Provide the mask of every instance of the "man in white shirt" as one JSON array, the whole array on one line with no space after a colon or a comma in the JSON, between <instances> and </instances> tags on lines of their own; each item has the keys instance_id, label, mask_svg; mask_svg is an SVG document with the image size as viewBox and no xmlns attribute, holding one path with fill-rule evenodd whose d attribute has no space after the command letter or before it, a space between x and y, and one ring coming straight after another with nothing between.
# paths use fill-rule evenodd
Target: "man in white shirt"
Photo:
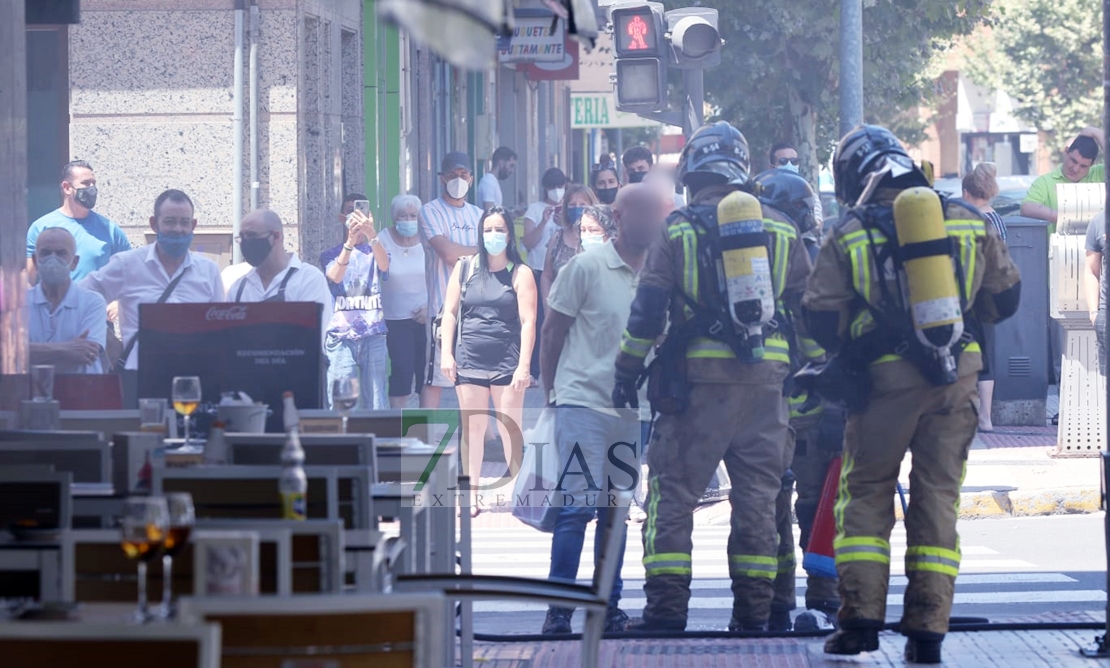
<instances>
[{"instance_id":1,"label":"man in white shirt","mask_svg":"<svg viewBox=\"0 0 1110 668\"><path fill-rule=\"evenodd\" d=\"M124 370L121 378L124 390L124 408L134 408L137 404L137 390L139 305L145 303L209 303L223 301L224 293L218 266L212 261L190 250L197 221L191 199L181 190L169 189L158 196L149 223L157 238L155 244L113 255L107 264L82 280L78 285L98 293L108 302L118 300L124 351Z\"/></svg>"},{"instance_id":2,"label":"man in white shirt","mask_svg":"<svg viewBox=\"0 0 1110 668\"><path fill-rule=\"evenodd\" d=\"M454 151L444 156L439 175L444 190L441 196L424 204L418 214L419 230L422 240L431 251L426 254L427 265L429 328L444 302L447 282L458 258L478 253L478 224L483 211L466 201L465 197L473 181L473 174L469 157L465 153ZM437 342L432 343L429 335L429 341L435 348L431 375L421 395L421 408L438 408L442 388L455 386L441 372L438 359L440 351Z\"/></svg>"},{"instance_id":3,"label":"man in white shirt","mask_svg":"<svg viewBox=\"0 0 1110 668\"><path fill-rule=\"evenodd\" d=\"M317 302L323 306L321 325L321 338L324 326L331 319L332 299L324 274L314 266L303 263L297 255L286 251L281 218L273 211L266 208L250 212L241 222L239 243L243 258L254 268L232 285L227 294L228 301L237 302Z\"/></svg>"},{"instance_id":4,"label":"man in white shirt","mask_svg":"<svg viewBox=\"0 0 1110 668\"><path fill-rule=\"evenodd\" d=\"M71 273L79 263L74 235L62 227L49 227L40 231L36 239L32 260L40 282L28 291L27 303L30 358L32 364L54 364L57 373L103 373L101 359L106 337L105 300L97 293L72 285Z\"/></svg>"},{"instance_id":5,"label":"man in white shirt","mask_svg":"<svg viewBox=\"0 0 1110 668\"><path fill-rule=\"evenodd\" d=\"M510 178L515 171L517 156L513 150L505 146L501 146L495 150L490 160L491 164L490 170L480 179L477 191L477 202L483 211L487 210L493 206L500 206L504 203L500 182Z\"/></svg>"}]
</instances>

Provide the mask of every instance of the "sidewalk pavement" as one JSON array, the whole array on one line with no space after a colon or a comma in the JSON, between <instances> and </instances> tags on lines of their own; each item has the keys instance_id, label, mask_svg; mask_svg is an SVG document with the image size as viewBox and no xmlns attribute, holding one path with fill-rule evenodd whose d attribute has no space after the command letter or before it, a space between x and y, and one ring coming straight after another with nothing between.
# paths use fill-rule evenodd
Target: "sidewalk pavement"
<instances>
[{"instance_id":1,"label":"sidewalk pavement","mask_svg":"<svg viewBox=\"0 0 1110 668\"><path fill-rule=\"evenodd\" d=\"M677 666L692 668L735 666L773 668L809 668L857 665L900 668L907 665L902 658L904 638L892 632L883 632L880 638L880 650L855 657L830 658L822 652L823 638L614 639L602 641L598 666L606 667L671 668ZM943 647L943 665L949 668L1072 668L1107 665L1107 660L1082 659L1077 649L1091 644L1097 632L1068 630L1023 630L1017 631L954 632L947 635ZM580 665L580 641L560 641L496 643L480 642L475 645L476 664L488 668L567 668Z\"/></svg>"}]
</instances>

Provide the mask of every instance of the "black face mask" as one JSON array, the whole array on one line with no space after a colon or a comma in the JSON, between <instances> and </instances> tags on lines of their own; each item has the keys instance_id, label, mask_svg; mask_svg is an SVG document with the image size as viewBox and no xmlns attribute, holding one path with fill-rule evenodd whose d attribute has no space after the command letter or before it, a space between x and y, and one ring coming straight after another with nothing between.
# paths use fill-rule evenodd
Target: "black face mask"
<instances>
[{"instance_id":1,"label":"black face mask","mask_svg":"<svg viewBox=\"0 0 1110 668\"><path fill-rule=\"evenodd\" d=\"M84 188L76 188L74 198L78 203L86 208L91 209L95 207L98 192L96 186L92 185Z\"/></svg>"},{"instance_id":2,"label":"black face mask","mask_svg":"<svg viewBox=\"0 0 1110 668\"><path fill-rule=\"evenodd\" d=\"M612 188L599 188L595 191L600 202L607 205L611 205L615 200L617 195L618 190L617 186Z\"/></svg>"},{"instance_id":3,"label":"black face mask","mask_svg":"<svg viewBox=\"0 0 1110 668\"><path fill-rule=\"evenodd\" d=\"M640 183L643 181L647 173L646 171L630 171L628 175L628 181L633 184Z\"/></svg>"},{"instance_id":4,"label":"black face mask","mask_svg":"<svg viewBox=\"0 0 1110 668\"><path fill-rule=\"evenodd\" d=\"M258 267L269 255L273 247L269 237L243 239L240 243L241 252L244 260L254 267Z\"/></svg>"}]
</instances>

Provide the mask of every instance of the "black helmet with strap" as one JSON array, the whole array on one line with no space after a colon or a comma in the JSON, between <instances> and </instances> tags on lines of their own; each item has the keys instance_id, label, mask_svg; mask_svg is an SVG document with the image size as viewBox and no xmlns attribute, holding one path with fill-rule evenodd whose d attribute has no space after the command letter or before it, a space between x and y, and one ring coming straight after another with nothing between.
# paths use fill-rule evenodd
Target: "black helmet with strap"
<instances>
[{"instance_id":1,"label":"black helmet with strap","mask_svg":"<svg viewBox=\"0 0 1110 668\"><path fill-rule=\"evenodd\" d=\"M836 196L839 201L850 208L866 202L882 180L888 176L899 181L898 185L902 187L921 186L930 186L928 180L905 150L897 138L888 129L875 125L859 125L840 140L834 155L833 164Z\"/></svg>"},{"instance_id":2,"label":"black helmet with strap","mask_svg":"<svg viewBox=\"0 0 1110 668\"><path fill-rule=\"evenodd\" d=\"M800 234L810 231L816 226L815 211L817 198L812 188L804 178L788 170L775 168L762 172L753 179L760 186L759 197L762 202L783 212L793 221Z\"/></svg>"},{"instance_id":3,"label":"black helmet with strap","mask_svg":"<svg viewBox=\"0 0 1110 668\"><path fill-rule=\"evenodd\" d=\"M693 133L682 152L675 177L694 193L707 186L731 184L736 185L746 185L750 178L750 154L747 140L741 132L724 120L703 126Z\"/></svg>"}]
</instances>

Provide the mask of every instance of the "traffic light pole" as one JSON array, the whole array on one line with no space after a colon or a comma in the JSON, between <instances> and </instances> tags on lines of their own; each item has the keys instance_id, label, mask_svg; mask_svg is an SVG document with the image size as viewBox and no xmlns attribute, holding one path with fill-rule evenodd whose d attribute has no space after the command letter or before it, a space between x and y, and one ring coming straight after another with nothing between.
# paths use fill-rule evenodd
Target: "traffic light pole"
<instances>
[{"instance_id":1,"label":"traffic light pole","mask_svg":"<svg viewBox=\"0 0 1110 668\"><path fill-rule=\"evenodd\" d=\"M694 132L704 124L704 108L705 104L704 79L704 69L683 69L683 79L685 91L685 99L682 120L683 134L688 140Z\"/></svg>"}]
</instances>

